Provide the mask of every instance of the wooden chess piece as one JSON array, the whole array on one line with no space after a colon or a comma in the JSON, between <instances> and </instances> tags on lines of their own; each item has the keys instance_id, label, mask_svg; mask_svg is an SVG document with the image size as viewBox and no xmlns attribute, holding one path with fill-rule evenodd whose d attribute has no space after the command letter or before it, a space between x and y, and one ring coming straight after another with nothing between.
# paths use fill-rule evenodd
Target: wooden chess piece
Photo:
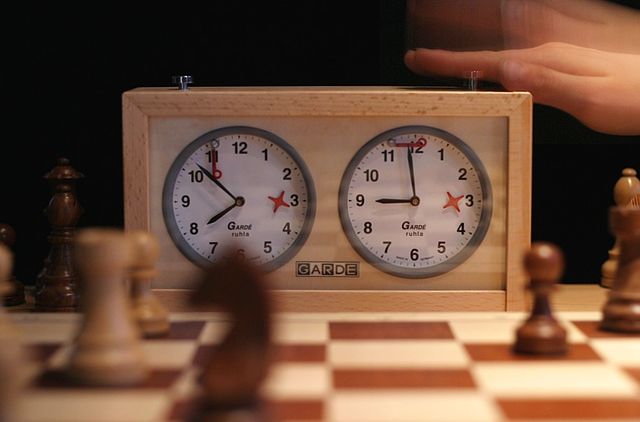
<instances>
[{"instance_id":1,"label":"wooden chess piece","mask_svg":"<svg viewBox=\"0 0 640 422\"><path fill-rule=\"evenodd\" d=\"M11 275L7 282L9 284L8 291L4 296L4 304L7 306L16 306L24 303L25 301L24 287L22 283L18 281L14 275ZM5 244L8 248L12 248L16 238L15 231L10 225L0 223L0 243Z\"/></svg>"},{"instance_id":2,"label":"wooden chess piece","mask_svg":"<svg viewBox=\"0 0 640 422\"><path fill-rule=\"evenodd\" d=\"M626 168L622 170L622 175L616 183L613 191L614 201L617 206L631 206L640 207L640 181L635 170L631 168ZM607 260L602 266L601 271L602 275L601 280L601 286L611 288L616 273L619 259L620 250L619 242L616 237L613 247L609 251Z\"/></svg>"},{"instance_id":3,"label":"wooden chess piece","mask_svg":"<svg viewBox=\"0 0 640 422\"><path fill-rule=\"evenodd\" d=\"M56 166L44 177L51 183L53 195L45 211L52 229L47 239L50 245L50 252L45 260L45 264L36 281L35 302L35 309L39 311L76 311L78 304L77 279L72 263L72 246L75 229L78 220L82 213L82 209L76 197L76 183L83 175L70 166L68 160L64 158L57 159Z\"/></svg>"},{"instance_id":4,"label":"wooden chess piece","mask_svg":"<svg viewBox=\"0 0 640 422\"><path fill-rule=\"evenodd\" d=\"M259 394L260 387L267 375L271 360L271 303L262 278L255 269L235 257L229 260L215 265L208 270L193 294L193 303L197 305L208 304L227 312L231 318L231 325L225 336L215 348L204 369L201 380L204 393L204 399L197 420L220 421L234 419L252 421L263 421L266 417Z\"/></svg>"},{"instance_id":5,"label":"wooden chess piece","mask_svg":"<svg viewBox=\"0 0 640 422\"><path fill-rule=\"evenodd\" d=\"M524 265L531 279L529 287L533 294L534 300L533 308L530 317L517 329L514 351L520 354L555 355L565 354L567 352L566 331L553 316L550 301L550 294L562 274L564 265L562 253L555 245L543 242L535 242L525 257Z\"/></svg>"},{"instance_id":6,"label":"wooden chess piece","mask_svg":"<svg viewBox=\"0 0 640 422\"><path fill-rule=\"evenodd\" d=\"M125 274L130 262L130 247L123 233L115 229L97 228L90 228L78 231L74 245L74 261L82 282L83 299L82 304L84 315L80 330L69 361L68 374L75 381L83 385L96 386L126 386L140 383L145 379L147 374L140 342L140 334L132 316L129 299L124 287Z\"/></svg>"},{"instance_id":7,"label":"wooden chess piece","mask_svg":"<svg viewBox=\"0 0 640 422\"><path fill-rule=\"evenodd\" d=\"M0 304L0 421L11 421L16 416L14 410L14 404L22 383L22 365L20 340L16 330L9 320L2 306ZM10 279L12 264L12 255L8 248L4 245L0 243L0 294L6 294L12 286L8 281Z\"/></svg>"},{"instance_id":8,"label":"wooden chess piece","mask_svg":"<svg viewBox=\"0 0 640 422\"><path fill-rule=\"evenodd\" d=\"M149 233L142 230L134 230L126 233L132 248L132 257L129 275L133 314L143 336L148 337L156 337L168 335L170 328L169 313L153 294L151 290L152 280L158 275L155 266L159 253L158 241Z\"/></svg>"},{"instance_id":9,"label":"wooden chess piece","mask_svg":"<svg viewBox=\"0 0 640 422\"><path fill-rule=\"evenodd\" d=\"M640 333L640 208L628 207L611 207L610 212L610 226L613 233L619 241L620 253L616 275L603 310L603 318L601 324L603 330L634 333Z\"/></svg>"}]
</instances>

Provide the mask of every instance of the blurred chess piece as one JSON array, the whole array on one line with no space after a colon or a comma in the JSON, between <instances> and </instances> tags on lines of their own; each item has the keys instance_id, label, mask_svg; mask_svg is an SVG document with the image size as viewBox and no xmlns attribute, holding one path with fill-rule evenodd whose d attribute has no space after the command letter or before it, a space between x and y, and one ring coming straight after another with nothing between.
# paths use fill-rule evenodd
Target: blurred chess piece
<instances>
[{"instance_id":1,"label":"blurred chess piece","mask_svg":"<svg viewBox=\"0 0 640 422\"><path fill-rule=\"evenodd\" d=\"M159 253L158 241L149 233L142 230L135 230L126 233L132 247L132 257L129 275L133 314L144 337L157 337L166 335L170 332L169 312L152 293L151 285L157 274L155 267Z\"/></svg>"},{"instance_id":2,"label":"blurred chess piece","mask_svg":"<svg viewBox=\"0 0 640 422\"><path fill-rule=\"evenodd\" d=\"M204 398L195 420L216 421L264 421L266 416L259 391L267 375L271 361L271 304L263 279L255 269L235 257L213 266L206 272L192 296L194 304L199 305L205 304L228 313L231 319L230 327L221 341L215 348L204 368L201 380Z\"/></svg>"},{"instance_id":3,"label":"blurred chess piece","mask_svg":"<svg viewBox=\"0 0 640 422\"><path fill-rule=\"evenodd\" d=\"M553 355L558 355L567 353L566 331L557 321L553 315L550 302L550 295L560 277L564 269L564 261L562 253L555 245L543 242L535 242L525 257L524 265L531 279L529 287L533 294L534 300L533 308L530 317L517 329L514 351L520 354Z\"/></svg>"},{"instance_id":4,"label":"blurred chess piece","mask_svg":"<svg viewBox=\"0 0 640 422\"><path fill-rule=\"evenodd\" d=\"M15 416L15 404L22 382L22 364L20 339L16 330L7 315L3 307L0 305L0 421L13 421ZM0 243L0 294L6 294L11 287L8 281L11 275L12 263L12 255L8 248L4 245Z\"/></svg>"},{"instance_id":5,"label":"blurred chess piece","mask_svg":"<svg viewBox=\"0 0 640 422\"><path fill-rule=\"evenodd\" d=\"M22 283L18 281L14 275L11 274L7 282L9 284L8 288L8 292L4 294L4 304L7 306L14 306L22 304L25 302L24 287ZM15 231L10 225L0 223L0 243L5 244L8 248L12 248L16 238Z\"/></svg>"},{"instance_id":6,"label":"blurred chess piece","mask_svg":"<svg viewBox=\"0 0 640 422\"><path fill-rule=\"evenodd\" d=\"M76 311L78 303L77 281L75 271L72 265L72 245L76 224L83 211L77 199L76 192L76 182L84 176L73 168L65 158L60 158L53 169L43 177L51 184L53 195L45 211L46 215L51 226L51 232L47 239L50 245L50 252L45 260L45 264L36 281L35 304L35 310L49 312L54 311Z\"/></svg>"},{"instance_id":7,"label":"blurred chess piece","mask_svg":"<svg viewBox=\"0 0 640 422\"><path fill-rule=\"evenodd\" d=\"M622 170L622 175L615 185L613 193L614 199L616 206L628 206L640 208L640 180L636 177L637 173L633 168L626 168ZM616 238L614 245L608 252L608 260L602 266L602 272L601 285L604 287L611 287L617 270L620 251L619 240Z\"/></svg>"},{"instance_id":8,"label":"blurred chess piece","mask_svg":"<svg viewBox=\"0 0 640 422\"><path fill-rule=\"evenodd\" d=\"M603 318L601 324L603 330L634 333L640 333L640 207L611 207L610 212L610 228L618 240L620 252L617 271L606 303L603 309Z\"/></svg>"},{"instance_id":9,"label":"blurred chess piece","mask_svg":"<svg viewBox=\"0 0 640 422\"><path fill-rule=\"evenodd\" d=\"M70 378L83 385L96 386L124 386L137 384L145 380L147 374L140 342L140 333L131 313L130 302L124 287L125 274L130 262L130 245L120 230L101 228L90 228L78 231L74 245L74 261L82 282L83 301L82 306L84 314L79 334L70 357L68 372Z\"/></svg>"}]
</instances>

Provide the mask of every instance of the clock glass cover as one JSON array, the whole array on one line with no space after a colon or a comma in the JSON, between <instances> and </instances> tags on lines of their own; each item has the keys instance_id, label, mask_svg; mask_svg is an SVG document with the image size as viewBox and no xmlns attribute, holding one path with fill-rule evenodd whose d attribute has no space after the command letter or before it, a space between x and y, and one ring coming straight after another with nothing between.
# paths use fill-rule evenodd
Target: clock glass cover
<instances>
[{"instance_id":1,"label":"clock glass cover","mask_svg":"<svg viewBox=\"0 0 640 422\"><path fill-rule=\"evenodd\" d=\"M449 271L466 260L483 240L491 220L492 204L491 188L485 168L475 153L460 139L448 132L428 126L404 126L381 133L359 149L350 162L342 178L339 195L339 210L342 227L352 245L365 260L385 272L407 278L422 278L435 276Z\"/></svg>"},{"instance_id":2,"label":"clock glass cover","mask_svg":"<svg viewBox=\"0 0 640 422\"><path fill-rule=\"evenodd\" d=\"M302 158L288 143L273 133L252 127L234 126L211 131L197 138L182 150L172 164L166 177L163 192L163 216L170 236L184 255L197 264L204 266L234 254L263 269L269 271L281 266L294 256L308 237L315 216L315 193L312 178Z\"/></svg>"}]
</instances>

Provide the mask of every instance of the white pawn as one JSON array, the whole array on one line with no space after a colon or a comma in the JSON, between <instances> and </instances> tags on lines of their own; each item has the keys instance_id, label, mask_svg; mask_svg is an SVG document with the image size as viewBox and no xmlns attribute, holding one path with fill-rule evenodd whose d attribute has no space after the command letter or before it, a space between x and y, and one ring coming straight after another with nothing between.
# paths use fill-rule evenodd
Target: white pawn
<instances>
[{"instance_id":1,"label":"white pawn","mask_svg":"<svg viewBox=\"0 0 640 422\"><path fill-rule=\"evenodd\" d=\"M77 340L69 362L68 373L71 378L84 385L99 386L123 386L141 383L146 377L147 373L140 344L140 334L133 320L128 296L124 288L125 274L130 262L130 246L123 233L114 229L91 228L78 231L75 240L75 263L82 285L82 302L84 317Z\"/></svg>"},{"instance_id":2,"label":"white pawn","mask_svg":"<svg viewBox=\"0 0 640 422\"><path fill-rule=\"evenodd\" d=\"M9 320L1 303L0 306L0 421L9 421L14 420L15 412L14 406L16 399L22 384L22 365L20 340L16 330ZM8 282L11 275L12 265L12 255L8 248L4 245L0 243L0 297L11 290L11 284Z\"/></svg>"},{"instance_id":3,"label":"white pawn","mask_svg":"<svg viewBox=\"0 0 640 422\"><path fill-rule=\"evenodd\" d=\"M152 293L151 284L157 273L155 265L159 255L158 241L148 232L141 230L134 230L126 233L132 247L132 258L129 272L133 314L136 321L144 337L157 337L167 335L170 330L169 313Z\"/></svg>"}]
</instances>

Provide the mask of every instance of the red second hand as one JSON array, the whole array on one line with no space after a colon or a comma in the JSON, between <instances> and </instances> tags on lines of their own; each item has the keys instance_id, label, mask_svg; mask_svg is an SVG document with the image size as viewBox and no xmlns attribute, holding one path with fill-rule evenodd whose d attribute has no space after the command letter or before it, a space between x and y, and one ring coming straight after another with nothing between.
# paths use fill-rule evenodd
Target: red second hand
<instances>
[{"instance_id":1,"label":"red second hand","mask_svg":"<svg viewBox=\"0 0 640 422\"><path fill-rule=\"evenodd\" d=\"M427 142L425 138L419 138L417 142L399 143L395 143L394 146L399 147L423 147L425 146Z\"/></svg>"},{"instance_id":2,"label":"red second hand","mask_svg":"<svg viewBox=\"0 0 640 422\"><path fill-rule=\"evenodd\" d=\"M222 175L221 171L217 169L217 161L218 155L216 150L212 148L212 161L212 175L214 179L220 179Z\"/></svg>"}]
</instances>

